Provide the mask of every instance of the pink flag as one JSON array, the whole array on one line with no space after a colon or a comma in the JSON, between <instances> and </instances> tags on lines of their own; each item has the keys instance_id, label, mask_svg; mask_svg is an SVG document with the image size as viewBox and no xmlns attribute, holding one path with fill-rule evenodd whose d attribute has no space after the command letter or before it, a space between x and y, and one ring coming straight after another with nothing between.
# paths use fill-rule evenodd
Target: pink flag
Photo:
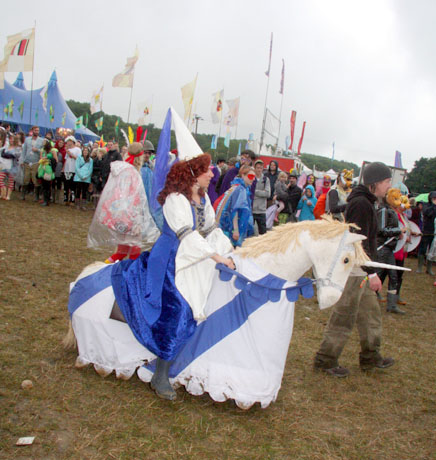
<instances>
[{"instance_id":1,"label":"pink flag","mask_svg":"<svg viewBox=\"0 0 436 460\"><path fill-rule=\"evenodd\" d=\"M299 143L298 148L298 155L302 154L301 153L301 148L303 140L305 130L306 122L305 120L303 124L302 132Z\"/></svg>"},{"instance_id":2,"label":"pink flag","mask_svg":"<svg viewBox=\"0 0 436 460\"><path fill-rule=\"evenodd\" d=\"M296 118L296 111L292 111L291 118L291 132L290 130L291 137L291 141L290 145L288 149L292 151L293 142L294 138L294 133Z\"/></svg>"},{"instance_id":3,"label":"pink flag","mask_svg":"<svg viewBox=\"0 0 436 460\"><path fill-rule=\"evenodd\" d=\"M270 45L269 62L267 71L265 73L266 76L269 77L271 66L272 51L273 41L273 33L271 33Z\"/></svg>"},{"instance_id":4,"label":"pink flag","mask_svg":"<svg viewBox=\"0 0 436 460\"><path fill-rule=\"evenodd\" d=\"M283 58L282 61L282 67L281 78L280 89L279 93L283 95L284 87L284 83L285 67L285 63Z\"/></svg>"},{"instance_id":5,"label":"pink flag","mask_svg":"<svg viewBox=\"0 0 436 460\"><path fill-rule=\"evenodd\" d=\"M146 128L144 134L142 141L142 143L144 143L146 139L148 131Z\"/></svg>"}]
</instances>

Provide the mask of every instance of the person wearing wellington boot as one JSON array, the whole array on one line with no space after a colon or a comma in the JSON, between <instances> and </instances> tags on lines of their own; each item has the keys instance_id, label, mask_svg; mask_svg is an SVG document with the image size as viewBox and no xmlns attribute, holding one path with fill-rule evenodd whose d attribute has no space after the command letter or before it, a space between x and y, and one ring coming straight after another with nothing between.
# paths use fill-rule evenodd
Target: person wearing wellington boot
<instances>
[{"instance_id":1,"label":"person wearing wellington boot","mask_svg":"<svg viewBox=\"0 0 436 460\"><path fill-rule=\"evenodd\" d=\"M150 385L158 397L169 400L176 400L176 394L169 381L171 364L183 346L192 336L196 329L197 322L207 319L204 310L212 283L216 263L221 263L234 270L235 266L232 260L222 255L232 251L232 246L229 240L215 224L215 213L206 192L213 174L210 167L212 157L199 151L197 155L183 153L183 149L179 148L179 161L171 166L163 188L157 197L158 202L162 205L164 220L162 232L150 252L144 252L135 260L126 260L113 265L112 280L116 300L124 317L138 341L157 356L156 366Z\"/></svg>"},{"instance_id":2,"label":"person wearing wellington boot","mask_svg":"<svg viewBox=\"0 0 436 460\"><path fill-rule=\"evenodd\" d=\"M423 235L422 240L419 247L418 258L418 266L417 273L422 273L422 269L426 258L426 254L432 244L433 238L435 232L436 206L436 191L429 192L428 200L428 204L424 207L423 212L423 227L422 231ZM431 260L427 260L426 265L426 273L434 276L434 273L432 269L433 262Z\"/></svg>"},{"instance_id":3,"label":"person wearing wellington boot","mask_svg":"<svg viewBox=\"0 0 436 460\"><path fill-rule=\"evenodd\" d=\"M376 294L381 288L381 282L375 270L366 266L367 277L356 272L356 276L350 276L345 286L341 298L335 305L325 330L323 340L314 360L314 368L334 377L345 377L349 375L349 370L339 365L338 360L355 324L359 332L361 349L359 357L360 368L364 371L392 366L395 361L391 358L383 358L380 353L382 328L381 321L381 313ZM384 164L380 162L375 162L365 166L363 173L363 183L354 188L348 197L345 212L345 222L356 224L359 228L357 232L367 237L362 243L365 251L371 260L377 261L377 218L375 206L376 200L384 197L391 185L391 170Z\"/></svg>"}]
</instances>

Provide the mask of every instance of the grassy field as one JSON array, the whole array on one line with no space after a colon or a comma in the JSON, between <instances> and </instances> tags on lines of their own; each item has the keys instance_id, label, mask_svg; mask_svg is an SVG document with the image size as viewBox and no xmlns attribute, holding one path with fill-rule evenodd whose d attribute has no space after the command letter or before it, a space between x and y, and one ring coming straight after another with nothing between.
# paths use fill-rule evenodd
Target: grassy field
<instances>
[{"instance_id":1,"label":"grassy field","mask_svg":"<svg viewBox=\"0 0 436 460\"><path fill-rule=\"evenodd\" d=\"M208 396L194 397L179 388L177 401L173 403L158 399L150 389L135 376L129 381L119 381L112 375L103 379L92 369L77 370L74 366L76 353L62 349L61 341L67 330L68 287L86 264L103 259L109 254L86 249L86 235L93 213L55 205L45 208L29 201L21 202L16 194L11 202L0 201L0 366L0 459L227 459L436 459L436 370L435 361L436 289L430 276L406 273L403 291L407 302L407 316L399 317L383 313L384 331L383 353L397 359L396 365L388 370L363 374L358 367L359 342L355 332L347 345L341 361L353 373L348 379L334 379L312 370L312 361L321 339L330 311L319 311L314 300L300 300L297 304L294 330L281 389L277 401L265 410L255 407L246 412L238 409L232 401L214 403ZM15 447L17 439L24 436L36 436L33 446ZM23 391L20 383L25 379L32 379L34 387ZM415 270L416 260L412 259L406 264Z\"/></svg>"}]
</instances>

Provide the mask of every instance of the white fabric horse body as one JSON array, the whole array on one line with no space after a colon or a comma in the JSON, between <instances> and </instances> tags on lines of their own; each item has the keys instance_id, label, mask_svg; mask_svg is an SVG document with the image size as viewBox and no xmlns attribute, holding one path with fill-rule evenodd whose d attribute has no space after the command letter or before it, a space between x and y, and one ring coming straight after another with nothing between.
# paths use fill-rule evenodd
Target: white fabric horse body
<instances>
[{"instance_id":1,"label":"white fabric horse body","mask_svg":"<svg viewBox=\"0 0 436 460\"><path fill-rule=\"evenodd\" d=\"M262 236L247 240L246 244L232 255L236 265L237 273L223 267L216 272L205 310L207 319L199 324L196 331L172 364L170 372L171 382L174 386L184 385L187 391L195 395L207 392L216 401L234 400L239 407L246 409L258 402L265 408L276 399L280 387L293 327L294 303L299 294L310 296L311 280L295 290L296 281L312 266L317 278L319 308L326 308L336 303L354 266L366 262L360 242L365 237L348 232L349 225L335 222L316 221L310 223L288 224ZM79 353L76 363L77 367L93 364L98 373L105 376L115 371L118 378L129 379L136 370L140 379L149 383L153 374L155 356L138 342L127 324L110 318L111 311L115 300L110 280L112 266L97 263L86 268L71 286L69 309L72 316L72 326L77 340Z\"/></svg>"}]
</instances>

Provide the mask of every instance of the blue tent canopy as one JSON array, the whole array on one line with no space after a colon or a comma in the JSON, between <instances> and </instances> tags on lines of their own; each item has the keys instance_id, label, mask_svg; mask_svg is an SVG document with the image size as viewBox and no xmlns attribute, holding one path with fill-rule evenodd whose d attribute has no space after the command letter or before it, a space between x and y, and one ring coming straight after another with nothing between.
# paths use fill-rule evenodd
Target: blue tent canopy
<instances>
[{"instance_id":1,"label":"blue tent canopy","mask_svg":"<svg viewBox=\"0 0 436 460\"><path fill-rule=\"evenodd\" d=\"M42 136L48 131L54 132L58 128L64 128L75 130L75 132L75 137L86 142L99 139L99 136L83 126L81 129L76 130L75 129L76 117L66 103L58 87L56 73L54 70L47 86L47 99L45 107L43 101L43 88L36 89L32 91L25 89L22 74L19 74L13 86L5 80L4 85L4 89L0 90L0 101L1 107L0 120L15 124L26 133L33 125L39 126ZM30 107L32 105L31 113L30 115Z\"/></svg>"}]
</instances>

